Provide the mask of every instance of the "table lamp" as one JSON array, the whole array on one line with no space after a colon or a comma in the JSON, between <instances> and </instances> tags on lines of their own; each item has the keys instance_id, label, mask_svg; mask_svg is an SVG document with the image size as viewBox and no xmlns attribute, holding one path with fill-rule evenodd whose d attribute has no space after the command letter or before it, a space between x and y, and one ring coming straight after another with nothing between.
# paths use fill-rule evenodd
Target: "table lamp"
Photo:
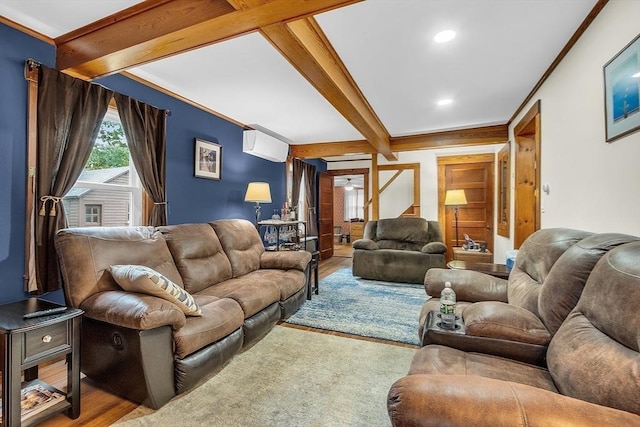
<instances>
[{"instance_id":1,"label":"table lamp","mask_svg":"<svg viewBox=\"0 0 640 427\"><path fill-rule=\"evenodd\" d=\"M468 204L464 190L447 190L445 198L445 206L453 206L454 208L455 225L456 235L455 246L459 246L458 233L458 224L459 210L459 206Z\"/></svg>"},{"instance_id":2,"label":"table lamp","mask_svg":"<svg viewBox=\"0 0 640 427\"><path fill-rule=\"evenodd\" d=\"M270 203L272 202L269 184L266 182L250 182L248 185L245 196L245 202L255 202L255 220L256 226L257 228L260 216L260 203Z\"/></svg>"}]
</instances>

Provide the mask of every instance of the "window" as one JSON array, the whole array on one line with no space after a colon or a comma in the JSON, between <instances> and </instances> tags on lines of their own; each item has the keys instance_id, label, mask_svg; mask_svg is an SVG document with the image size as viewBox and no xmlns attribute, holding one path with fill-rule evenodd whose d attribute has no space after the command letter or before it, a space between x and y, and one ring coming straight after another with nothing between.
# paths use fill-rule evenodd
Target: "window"
<instances>
[{"instance_id":1,"label":"window","mask_svg":"<svg viewBox=\"0 0 640 427\"><path fill-rule=\"evenodd\" d=\"M352 219L358 218L359 219L364 218L364 189L360 188L356 188L344 192L344 220L349 221Z\"/></svg>"},{"instance_id":2,"label":"window","mask_svg":"<svg viewBox=\"0 0 640 427\"><path fill-rule=\"evenodd\" d=\"M97 226L101 225L102 221L101 219L102 215L102 205L85 205L85 225L92 225Z\"/></svg>"},{"instance_id":3,"label":"window","mask_svg":"<svg viewBox=\"0 0 640 427\"><path fill-rule=\"evenodd\" d=\"M67 220L69 227L92 226L121 226L140 225L142 221L142 197L143 191L139 178L131 160L130 153L117 111L110 107L103 121L92 153L76 183L63 199Z\"/></svg>"}]
</instances>

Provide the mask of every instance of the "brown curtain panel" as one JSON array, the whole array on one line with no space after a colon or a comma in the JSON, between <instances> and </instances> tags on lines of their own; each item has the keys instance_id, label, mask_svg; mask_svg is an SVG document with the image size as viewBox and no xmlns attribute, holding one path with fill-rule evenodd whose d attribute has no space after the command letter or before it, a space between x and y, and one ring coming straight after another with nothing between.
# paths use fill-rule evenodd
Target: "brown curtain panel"
<instances>
[{"instance_id":1,"label":"brown curtain panel","mask_svg":"<svg viewBox=\"0 0 640 427\"><path fill-rule=\"evenodd\" d=\"M312 236L318 236L317 220L316 197L317 190L316 181L316 167L310 164L303 162L303 167L305 178L305 192L307 205L309 208L309 221L307 225L308 229L308 234Z\"/></svg>"},{"instance_id":2,"label":"brown curtain panel","mask_svg":"<svg viewBox=\"0 0 640 427\"><path fill-rule=\"evenodd\" d=\"M67 226L65 214L61 199L76 182L90 155L113 92L101 86L80 80L41 65L38 85L36 199L39 213L35 216L35 258L37 289L35 293L40 294L61 289L61 282L53 239L56 231Z\"/></svg>"},{"instance_id":3,"label":"brown curtain panel","mask_svg":"<svg viewBox=\"0 0 640 427\"><path fill-rule=\"evenodd\" d=\"M152 226L167 225L166 196L166 162L165 158L166 144L166 112L116 92L115 97L119 113L134 165L140 177L142 185L153 201L154 205L147 223Z\"/></svg>"}]
</instances>

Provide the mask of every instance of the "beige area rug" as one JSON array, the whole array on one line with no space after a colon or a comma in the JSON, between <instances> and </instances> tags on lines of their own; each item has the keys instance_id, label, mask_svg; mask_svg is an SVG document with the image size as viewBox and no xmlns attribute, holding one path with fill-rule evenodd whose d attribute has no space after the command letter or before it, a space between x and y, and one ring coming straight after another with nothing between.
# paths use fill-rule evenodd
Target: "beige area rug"
<instances>
[{"instance_id":1,"label":"beige area rug","mask_svg":"<svg viewBox=\"0 0 640 427\"><path fill-rule=\"evenodd\" d=\"M390 426L386 408L386 395L392 383L407 374L415 349L307 331L277 325L266 337L246 352L236 356L222 371L188 393L176 397L156 411L141 406L114 424L119 427L148 426L222 426L226 427L273 426L364 426L369 427Z\"/></svg>"}]
</instances>

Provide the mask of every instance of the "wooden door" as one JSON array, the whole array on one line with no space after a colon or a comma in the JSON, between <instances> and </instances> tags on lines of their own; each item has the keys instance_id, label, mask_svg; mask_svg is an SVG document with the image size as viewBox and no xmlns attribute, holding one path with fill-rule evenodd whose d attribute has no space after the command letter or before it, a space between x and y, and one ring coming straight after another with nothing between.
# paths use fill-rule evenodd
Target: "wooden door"
<instances>
[{"instance_id":1,"label":"wooden door","mask_svg":"<svg viewBox=\"0 0 640 427\"><path fill-rule=\"evenodd\" d=\"M514 234L514 248L519 248L529 235L541 228L540 214L541 210L540 197L540 148L541 144L540 131L540 101L538 101L531 108L520 122L514 127L515 141L515 203Z\"/></svg>"},{"instance_id":2,"label":"wooden door","mask_svg":"<svg viewBox=\"0 0 640 427\"><path fill-rule=\"evenodd\" d=\"M319 222L318 239L320 255L321 260L327 259L333 256L333 176L325 172L319 174L319 207L318 218Z\"/></svg>"},{"instance_id":3,"label":"wooden door","mask_svg":"<svg viewBox=\"0 0 640 427\"><path fill-rule=\"evenodd\" d=\"M465 156L456 156L439 159L439 203L440 221L445 237L445 242L448 248L447 259L453 259L453 247L464 245L464 234L468 234L476 242L486 242L489 250L493 252L494 236L493 226L494 222L494 157L492 153L487 155ZM458 234L458 241L456 242L454 207L444 206L445 192L453 189L464 189L467 201L467 205L459 207Z\"/></svg>"}]
</instances>

